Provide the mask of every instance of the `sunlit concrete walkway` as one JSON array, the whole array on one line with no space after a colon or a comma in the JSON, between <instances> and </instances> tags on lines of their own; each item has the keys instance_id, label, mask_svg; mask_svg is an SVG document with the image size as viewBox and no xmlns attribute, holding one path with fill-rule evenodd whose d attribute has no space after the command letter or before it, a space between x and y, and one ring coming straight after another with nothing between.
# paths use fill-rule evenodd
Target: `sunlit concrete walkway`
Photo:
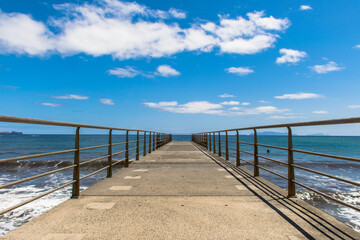
<instances>
[{"instance_id":1,"label":"sunlit concrete walkway","mask_svg":"<svg viewBox=\"0 0 360 240\"><path fill-rule=\"evenodd\" d=\"M287 199L284 191L261 178L253 178L250 172L242 168L235 168L233 164L218 157L190 142L171 142L160 149L132 163L129 168L119 170L112 178L106 179L83 191L79 199L70 199L3 237L3 239L291 239L360 239L360 234L329 216L298 199Z\"/></svg>"}]
</instances>

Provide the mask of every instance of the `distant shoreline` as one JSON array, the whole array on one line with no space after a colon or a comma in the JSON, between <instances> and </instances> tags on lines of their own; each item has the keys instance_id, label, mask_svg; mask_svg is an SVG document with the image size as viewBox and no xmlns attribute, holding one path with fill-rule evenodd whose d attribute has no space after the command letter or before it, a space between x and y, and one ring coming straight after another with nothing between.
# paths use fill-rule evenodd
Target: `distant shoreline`
<instances>
[{"instance_id":1,"label":"distant shoreline","mask_svg":"<svg viewBox=\"0 0 360 240\"><path fill-rule=\"evenodd\" d=\"M23 132L19 132L14 131L10 132L0 132L0 135L23 135Z\"/></svg>"}]
</instances>

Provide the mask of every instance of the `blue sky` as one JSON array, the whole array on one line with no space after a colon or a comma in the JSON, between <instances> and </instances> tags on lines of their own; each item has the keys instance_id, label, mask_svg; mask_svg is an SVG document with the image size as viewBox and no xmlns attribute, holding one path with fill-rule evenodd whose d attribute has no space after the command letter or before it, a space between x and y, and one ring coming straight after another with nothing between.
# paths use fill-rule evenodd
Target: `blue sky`
<instances>
[{"instance_id":1,"label":"blue sky","mask_svg":"<svg viewBox=\"0 0 360 240\"><path fill-rule=\"evenodd\" d=\"M157 1L145 1L127 2L114 0L84 1L10 1L0 0L0 113L6 115L121 127L151 129L165 132L182 133L289 122L306 121L360 116L359 86L360 32L358 32L360 1ZM338 127L334 128L315 128L299 130L300 134L327 132L331 134L354 134L354 127ZM21 130L27 132L61 132L62 130L5 124L0 124L1 130Z\"/></svg>"}]
</instances>

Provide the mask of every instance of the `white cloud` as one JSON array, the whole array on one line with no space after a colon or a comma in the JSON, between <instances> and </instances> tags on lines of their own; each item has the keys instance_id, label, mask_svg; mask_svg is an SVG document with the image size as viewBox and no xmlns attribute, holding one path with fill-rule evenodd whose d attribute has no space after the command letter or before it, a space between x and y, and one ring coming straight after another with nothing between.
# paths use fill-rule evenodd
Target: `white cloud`
<instances>
[{"instance_id":1,"label":"white cloud","mask_svg":"<svg viewBox=\"0 0 360 240\"><path fill-rule=\"evenodd\" d=\"M225 94L218 95L218 97L223 98L232 98L236 96L230 94L224 93Z\"/></svg>"},{"instance_id":2,"label":"white cloud","mask_svg":"<svg viewBox=\"0 0 360 240\"><path fill-rule=\"evenodd\" d=\"M360 44L356 45L355 44L354 48L360 49Z\"/></svg>"},{"instance_id":3,"label":"white cloud","mask_svg":"<svg viewBox=\"0 0 360 240\"><path fill-rule=\"evenodd\" d=\"M280 99L309 99L318 98L322 97L322 95L313 93L305 93L299 92L301 93L289 94L284 94L280 96L276 96L273 98Z\"/></svg>"},{"instance_id":4,"label":"white cloud","mask_svg":"<svg viewBox=\"0 0 360 240\"><path fill-rule=\"evenodd\" d=\"M333 71L339 71L344 69L344 67L339 67L335 62L331 61L324 65L315 65L310 67L312 70L320 74L324 74Z\"/></svg>"},{"instance_id":5,"label":"white cloud","mask_svg":"<svg viewBox=\"0 0 360 240\"><path fill-rule=\"evenodd\" d=\"M111 99L101 99L99 100L102 104L109 105L115 105L114 101Z\"/></svg>"},{"instance_id":6,"label":"white cloud","mask_svg":"<svg viewBox=\"0 0 360 240\"><path fill-rule=\"evenodd\" d=\"M250 105L250 103L248 102L242 102L241 105L246 106Z\"/></svg>"},{"instance_id":7,"label":"white cloud","mask_svg":"<svg viewBox=\"0 0 360 240\"><path fill-rule=\"evenodd\" d=\"M186 13L182 11L177 9L171 8L169 11L169 12L173 17L181 19L185 19L186 17Z\"/></svg>"},{"instance_id":8,"label":"white cloud","mask_svg":"<svg viewBox=\"0 0 360 240\"><path fill-rule=\"evenodd\" d=\"M155 72L146 72L139 70L137 70L129 66L128 66L124 68L115 68L107 71L109 75L114 75L120 78L132 78L139 75L149 78L152 78L156 76L160 76L167 77L176 76L180 75L180 72L179 72L168 65L160 65Z\"/></svg>"},{"instance_id":9,"label":"white cloud","mask_svg":"<svg viewBox=\"0 0 360 240\"><path fill-rule=\"evenodd\" d=\"M348 108L355 109L360 108L360 105L349 105Z\"/></svg>"},{"instance_id":10,"label":"white cloud","mask_svg":"<svg viewBox=\"0 0 360 240\"><path fill-rule=\"evenodd\" d=\"M194 101L179 105L177 101L171 101L169 102L157 102L159 103L152 102L148 102L142 103L147 107L169 112L177 113L190 114L207 114L225 116L234 116L249 115L266 114L283 113L289 111L289 109L279 109L273 106L265 106L247 109L248 108L233 107L229 109L225 110L221 104L217 104L206 101Z\"/></svg>"},{"instance_id":11,"label":"white cloud","mask_svg":"<svg viewBox=\"0 0 360 240\"><path fill-rule=\"evenodd\" d=\"M52 96L53 98L60 99L67 99L82 100L86 100L90 98L87 96L78 95L72 94L66 94L68 95L60 96Z\"/></svg>"},{"instance_id":12,"label":"white cloud","mask_svg":"<svg viewBox=\"0 0 360 240\"><path fill-rule=\"evenodd\" d=\"M237 101L225 101L219 104L224 105L238 105L241 103Z\"/></svg>"},{"instance_id":13,"label":"white cloud","mask_svg":"<svg viewBox=\"0 0 360 240\"><path fill-rule=\"evenodd\" d=\"M329 111L322 110L318 110L316 111L312 111L312 113L317 114L327 114L328 112Z\"/></svg>"},{"instance_id":14,"label":"white cloud","mask_svg":"<svg viewBox=\"0 0 360 240\"><path fill-rule=\"evenodd\" d=\"M158 66L157 70L157 74L164 77L176 76L180 75L180 72L179 72L171 67L172 66L166 65L162 65Z\"/></svg>"},{"instance_id":15,"label":"white cloud","mask_svg":"<svg viewBox=\"0 0 360 240\"><path fill-rule=\"evenodd\" d=\"M109 75L114 75L120 78L131 78L136 76L140 74L141 74L141 72L131 67L127 66L126 68L116 68L109 70L108 71Z\"/></svg>"},{"instance_id":16,"label":"white cloud","mask_svg":"<svg viewBox=\"0 0 360 240\"><path fill-rule=\"evenodd\" d=\"M35 55L43 55L49 50L53 48L54 40L52 34L48 30L46 26L42 23L34 20L28 15L23 14L19 13L4 13L0 11L0 53L13 53Z\"/></svg>"},{"instance_id":17,"label":"white cloud","mask_svg":"<svg viewBox=\"0 0 360 240\"><path fill-rule=\"evenodd\" d=\"M300 8L300 10L312 10L312 7L309 5L301 5Z\"/></svg>"},{"instance_id":18,"label":"white cloud","mask_svg":"<svg viewBox=\"0 0 360 240\"><path fill-rule=\"evenodd\" d=\"M281 48L279 52L282 56L277 58L276 61L277 64L290 63L296 63L300 61L307 56L306 52L297 50Z\"/></svg>"},{"instance_id":19,"label":"white cloud","mask_svg":"<svg viewBox=\"0 0 360 240\"><path fill-rule=\"evenodd\" d=\"M264 17L264 11L247 13L248 20L240 16L235 19L229 19L225 17L221 17L219 26L211 22L202 25L202 28L209 32L214 34L219 40L218 44L220 47L220 51L226 53L251 54L257 53L273 46L278 36L271 32L276 31L283 31L290 26L290 22L287 18L283 19L277 19L272 16L268 17Z\"/></svg>"},{"instance_id":20,"label":"white cloud","mask_svg":"<svg viewBox=\"0 0 360 240\"><path fill-rule=\"evenodd\" d=\"M262 100L257 101L260 103L272 103L270 101Z\"/></svg>"},{"instance_id":21,"label":"white cloud","mask_svg":"<svg viewBox=\"0 0 360 240\"><path fill-rule=\"evenodd\" d=\"M276 37L273 35L257 35L250 39L244 38L238 38L228 41L224 41L219 43L222 52L227 53L248 54L254 54L259 52L265 49L272 47L276 40Z\"/></svg>"},{"instance_id":22,"label":"white cloud","mask_svg":"<svg viewBox=\"0 0 360 240\"><path fill-rule=\"evenodd\" d=\"M281 113L286 112L291 110L287 109L278 109L277 107L271 106L259 106L261 107L257 107L253 109L250 109L250 113L252 111L254 111L254 114L258 114L263 113L268 114Z\"/></svg>"},{"instance_id":23,"label":"white cloud","mask_svg":"<svg viewBox=\"0 0 360 240\"><path fill-rule=\"evenodd\" d=\"M225 69L228 73L232 73L240 76L244 76L248 74L253 73L254 71L248 67L232 67Z\"/></svg>"},{"instance_id":24,"label":"white cloud","mask_svg":"<svg viewBox=\"0 0 360 240\"><path fill-rule=\"evenodd\" d=\"M185 18L186 14L180 10L171 8L167 11L156 9L151 9L135 2L123 2L116 0L100 0L93 4L87 3L80 4L72 3L54 5L55 9L59 12L58 16L50 16L47 22L36 21L28 15L17 13L0 13L0 48L2 52L21 54L40 55L47 53L56 53L66 56L82 53L96 57L105 55L109 55L117 59L147 58L151 57L156 58L169 56L185 51L208 52L218 48L221 53L255 54L273 46L279 36L277 32L282 32L290 26L290 21L286 18L282 19L271 16L266 17L264 11L248 13L246 17L239 16L233 19L225 17L219 17L219 23L209 21L204 24L194 23L187 28L182 28L178 22L178 18ZM57 29L53 33L50 29Z\"/></svg>"},{"instance_id":25,"label":"white cloud","mask_svg":"<svg viewBox=\"0 0 360 240\"><path fill-rule=\"evenodd\" d=\"M40 103L38 103L44 106L55 107L65 106L64 105L64 104L57 103L44 102Z\"/></svg>"},{"instance_id":26,"label":"white cloud","mask_svg":"<svg viewBox=\"0 0 360 240\"><path fill-rule=\"evenodd\" d=\"M145 102L144 105L151 108L154 108L165 111L177 113L183 113L194 114L198 113L209 114L221 114L223 110L219 110L224 107L223 106L219 104L209 103L211 102L205 101L194 101L183 104L178 104L178 102L174 101L170 102L161 102L157 103L149 102Z\"/></svg>"}]
</instances>

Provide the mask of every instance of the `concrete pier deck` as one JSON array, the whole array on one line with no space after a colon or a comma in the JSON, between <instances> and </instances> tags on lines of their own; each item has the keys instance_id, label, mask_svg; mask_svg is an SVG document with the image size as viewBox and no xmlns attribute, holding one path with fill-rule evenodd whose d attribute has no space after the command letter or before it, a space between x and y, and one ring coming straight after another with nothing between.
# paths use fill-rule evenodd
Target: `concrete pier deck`
<instances>
[{"instance_id":1,"label":"concrete pier deck","mask_svg":"<svg viewBox=\"0 0 360 240\"><path fill-rule=\"evenodd\" d=\"M247 169L234 167L233 163L224 160L212 154L191 142L171 142L158 150L130 164L130 167L119 170L112 178L107 178L82 192L80 199L70 199L4 236L3 239L129 239L285 239L289 240L304 239L360 239L360 234L332 217L296 198L290 199L286 198L286 192L260 177L255 179Z\"/></svg>"}]
</instances>

